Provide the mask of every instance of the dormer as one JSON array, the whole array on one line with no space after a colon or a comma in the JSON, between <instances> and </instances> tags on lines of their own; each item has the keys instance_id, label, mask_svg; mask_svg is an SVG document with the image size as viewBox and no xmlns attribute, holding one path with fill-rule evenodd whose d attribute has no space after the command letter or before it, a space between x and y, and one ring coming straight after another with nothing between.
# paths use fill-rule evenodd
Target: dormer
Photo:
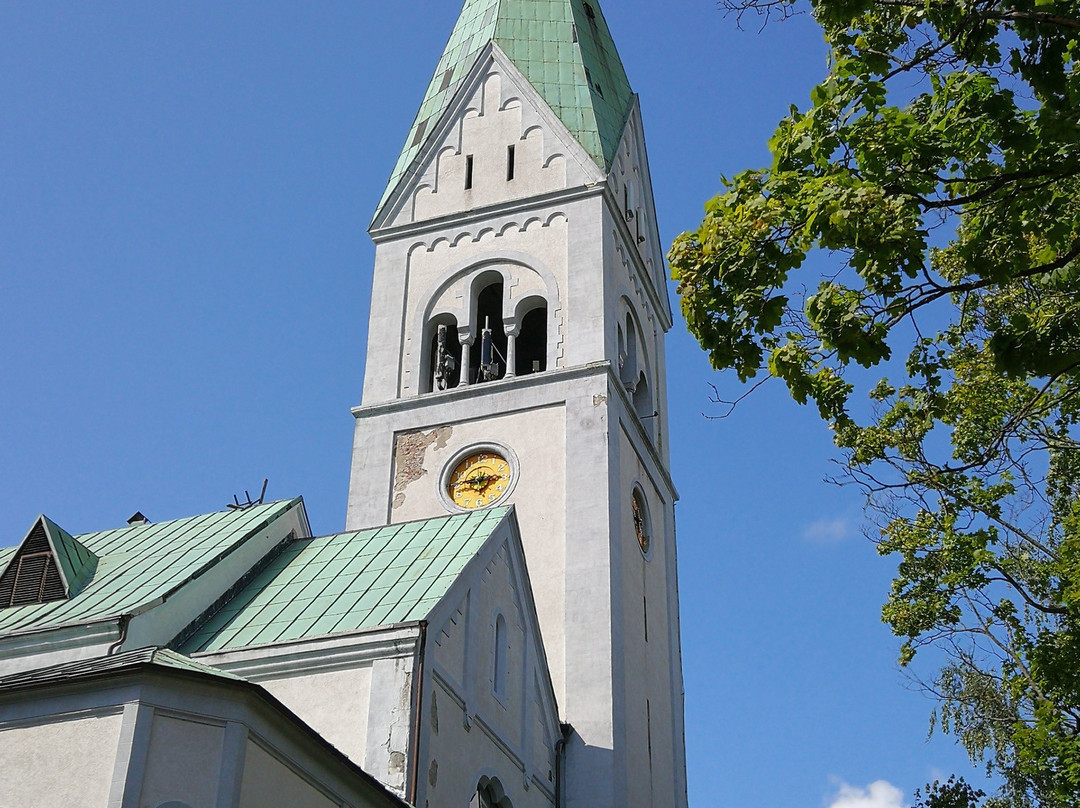
<instances>
[{"instance_id":1,"label":"dormer","mask_svg":"<svg viewBox=\"0 0 1080 808\"><path fill-rule=\"evenodd\" d=\"M44 603L68 599L78 593L91 578L98 562L98 557L75 538L42 514L21 542L0 577L0 608Z\"/></svg>"}]
</instances>

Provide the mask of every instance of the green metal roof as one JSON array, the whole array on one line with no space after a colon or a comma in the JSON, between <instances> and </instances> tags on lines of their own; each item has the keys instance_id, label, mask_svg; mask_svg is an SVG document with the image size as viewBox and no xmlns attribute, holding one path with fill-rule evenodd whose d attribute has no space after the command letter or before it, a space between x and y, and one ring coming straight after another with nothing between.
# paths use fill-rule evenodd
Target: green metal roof
<instances>
[{"instance_id":1,"label":"green metal roof","mask_svg":"<svg viewBox=\"0 0 1080 808\"><path fill-rule=\"evenodd\" d=\"M633 102L633 93L597 0L467 0L433 76L379 206L380 210L415 160L485 46L492 41L498 44L605 173L610 169Z\"/></svg>"},{"instance_id":2,"label":"green metal roof","mask_svg":"<svg viewBox=\"0 0 1080 808\"><path fill-rule=\"evenodd\" d=\"M506 506L471 513L295 541L178 649L187 654L254 646L421 620L438 602L510 510Z\"/></svg>"},{"instance_id":3,"label":"green metal roof","mask_svg":"<svg viewBox=\"0 0 1080 808\"><path fill-rule=\"evenodd\" d=\"M210 567L257 531L300 503L299 498L238 510L220 512L171 521L85 534L76 538L62 532L67 538L59 542L78 555L78 546L97 557L97 565L81 590L66 600L0 609L0 635L27 630L52 628L113 618L133 611L165 595ZM17 548L0 549L0 567L6 567ZM54 524L46 520L51 533Z\"/></svg>"}]
</instances>

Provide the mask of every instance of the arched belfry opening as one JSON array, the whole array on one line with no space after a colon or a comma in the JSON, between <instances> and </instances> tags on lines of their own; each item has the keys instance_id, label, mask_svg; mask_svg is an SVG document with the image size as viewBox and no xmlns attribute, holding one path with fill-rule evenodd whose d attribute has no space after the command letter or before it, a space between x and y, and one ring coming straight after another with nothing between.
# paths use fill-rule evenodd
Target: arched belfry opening
<instances>
[{"instance_id":1,"label":"arched belfry opening","mask_svg":"<svg viewBox=\"0 0 1080 808\"><path fill-rule=\"evenodd\" d=\"M643 423L647 432L653 435L652 420L655 414L653 397L646 373L641 371L633 391L632 398L635 411Z\"/></svg>"},{"instance_id":2,"label":"arched belfry opening","mask_svg":"<svg viewBox=\"0 0 1080 808\"><path fill-rule=\"evenodd\" d=\"M430 320L427 326L426 353L423 393L456 388L460 383L461 375L461 348L456 317L449 314L440 314Z\"/></svg>"},{"instance_id":3,"label":"arched belfry opening","mask_svg":"<svg viewBox=\"0 0 1080 808\"><path fill-rule=\"evenodd\" d=\"M546 301L542 299L532 299L519 307L514 349L515 359L515 375L522 376L547 370L548 336L548 313Z\"/></svg>"},{"instance_id":4,"label":"arched belfry opening","mask_svg":"<svg viewBox=\"0 0 1080 808\"><path fill-rule=\"evenodd\" d=\"M656 440L655 422L656 412L654 395L645 351L640 343L640 333L635 318L628 309L617 325L617 341L619 376L630 398L634 411L651 439Z\"/></svg>"},{"instance_id":5,"label":"arched belfry opening","mask_svg":"<svg viewBox=\"0 0 1080 808\"><path fill-rule=\"evenodd\" d=\"M504 285L502 276L498 272L481 276L474 301L473 341L470 347L469 383L479 383L504 378L507 370L507 336L503 320L503 307ZM490 340L486 339L486 333L490 330Z\"/></svg>"}]
</instances>

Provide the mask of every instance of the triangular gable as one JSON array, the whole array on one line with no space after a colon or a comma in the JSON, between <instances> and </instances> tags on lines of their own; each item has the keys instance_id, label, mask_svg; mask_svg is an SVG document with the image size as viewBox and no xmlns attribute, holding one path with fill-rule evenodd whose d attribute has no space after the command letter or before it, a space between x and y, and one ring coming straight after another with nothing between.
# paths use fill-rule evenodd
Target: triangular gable
<instances>
[{"instance_id":1,"label":"triangular gable","mask_svg":"<svg viewBox=\"0 0 1080 808\"><path fill-rule=\"evenodd\" d=\"M444 634L448 640L453 633L450 623L455 625L464 618L463 607L468 607L468 599L471 588L486 577L499 558L503 557L507 566L513 596L506 616L513 619L524 632L533 649L530 659L535 666L534 675L538 681L543 683L538 692L545 692L553 711L550 715L557 716L555 696L524 552L515 507L511 506L497 514L499 520L488 533L483 543L460 571L455 581L445 594L424 616L436 632L436 642L440 642L438 633ZM462 689L468 688L457 672L442 670L443 678Z\"/></svg>"},{"instance_id":2,"label":"triangular gable","mask_svg":"<svg viewBox=\"0 0 1080 808\"><path fill-rule=\"evenodd\" d=\"M540 5L531 0L467 0L434 73L376 213L377 218L462 89L466 79L489 41L498 44L604 173L609 171L635 97L603 16L596 0L558 0Z\"/></svg>"},{"instance_id":3,"label":"triangular gable","mask_svg":"<svg viewBox=\"0 0 1080 808\"><path fill-rule=\"evenodd\" d=\"M515 190L512 184L500 183L493 194L484 193L483 186L474 190L469 206L474 207L505 203L526 195L601 182L605 176L578 139L497 43L491 42L483 48L439 120L427 130L424 145L408 170L382 204L369 229L373 233L381 229L442 215L446 212L418 206L419 196L425 191L434 195L455 192L444 190L447 152L459 155L474 150L468 147L467 124L478 119L506 115L517 116L522 149L527 138L540 144L532 156L539 164L528 165L528 151L519 151L519 172L552 171L548 181L533 179L535 184ZM492 123L496 128L507 124Z\"/></svg>"},{"instance_id":4,"label":"triangular gable","mask_svg":"<svg viewBox=\"0 0 1080 808\"><path fill-rule=\"evenodd\" d=\"M61 600L74 596L90 580L97 565L98 557L72 536L42 514L21 542L0 577L0 608Z\"/></svg>"}]
</instances>

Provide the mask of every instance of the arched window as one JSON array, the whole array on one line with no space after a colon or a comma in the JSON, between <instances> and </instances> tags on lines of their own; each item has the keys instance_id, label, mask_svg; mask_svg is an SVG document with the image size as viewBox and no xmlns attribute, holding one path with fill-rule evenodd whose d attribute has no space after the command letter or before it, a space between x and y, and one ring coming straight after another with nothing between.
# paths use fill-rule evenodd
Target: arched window
<instances>
[{"instance_id":1,"label":"arched window","mask_svg":"<svg viewBox=\"0 0 1080 808\"><path fill-rule=\"evenodd\" d=\"M474 309L475 315L473 332L474 338L470 351L470 382L489 381L504 378L506 371L507 337L504 326L502 309L504 288L501 276L496 276L477 292ZM483 331L490 328L492 337L492 355L487 366L483 368Z\"/></svg>"},{"instance_id":2,"label":"arched window","mask_svg":"<svg viewBox=\"0 0 1080 808\"><path fill-rule=\"evenodd\" d=\"M451 389L459 386L461 370L460 364L461 350L456 319L451 315L446 314L435 317L428 325L428 336L426 348L426 370L424 376L423 392Z\"/></svg>"},{"instance_id":3,"label":"arched window","mask_svg":"<svg viewBox=\"0 0 1080 808\"><path fill-rule=\"evenodd\" d=\"M470 808L513 808L512 803L498 778L485 776L481 778L477 786L476 794L470 804Z\"/></svg>"},{"instance_id":4,"label":"arched window","mask_svg":"<svg viewBox=\"0 0 1080 808\"><path fill-rule=\"evenodd\" d=\"M515 373L520 376L547 370L547 309L546 302L535 303L523 315L519 315L518 331L515 340Z\"/></svg>"},{"instance_id":5,"label":"arched window","mask_svg":"<svg viewBox=\"0 0 1080 808\"><path fill-rule=\"evenodd\" d=\"M493 637L493 666L492 681L494 694L501 699L506 696L509 671L509 641L505 619L502 614L498 614L495 621Z\"/></svg>"},{"instance_id":6,"label":"arched window","mask_svg":"<svg viewBox=\"0 0 1080 808\"><path fill-rule=\"evenodd\" d=\"M620 379L622 378L623 370L625 366L627 358L626 347L626 342L622 324L617 324L617 369Z\"/></svg>"},{"instance_id":7,"label":"arched window","mask_svg":"<svg viewBox=\"0 0 1080 808\"><path fill-rule=\"evenodd\" d=\"M622 364L621 378L628 391L632 394L639 375L637 336L637 331L631 314L627 312L625 319L625 358Z\"/></svg>"},{"instance_id":8,"label":"arched window","mask_svg":"<svg viewBox=\"0 0 1080 808\"><path fill-rule=\"evenodd\" d=\"M640 419L642 419L647 431L652 435L652 426L648 419L652 419L654 415L654 409L653 398L645 372L643 371L639 373L638 379L633 391L633 402L635 411Z\"/></svg>"}]
</instances>

